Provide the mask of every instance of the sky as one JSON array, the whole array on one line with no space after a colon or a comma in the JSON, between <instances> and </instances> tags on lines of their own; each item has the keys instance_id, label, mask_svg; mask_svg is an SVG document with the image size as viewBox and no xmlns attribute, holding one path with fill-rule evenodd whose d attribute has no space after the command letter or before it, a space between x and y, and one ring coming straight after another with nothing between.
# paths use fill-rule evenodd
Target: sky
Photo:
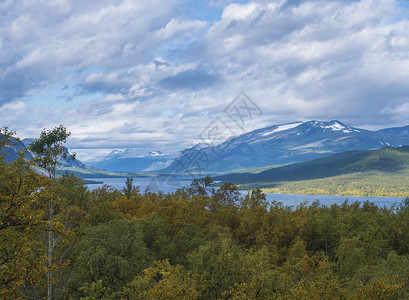
<instances>
[{"instance_id":1,"label":"sky","mask_svg":"<svg viewBox=\"0 0 409 300\"><path fill-rule=\"evenodd\" d=\"M67 146L76 152L79 159L87 161L116 149L132 149L141 154L151 151L161 151L172 154L202 141L204 131L218 122L234 135L270 125L312 120L339 120L351 126L372 129L409 125L409 1L405 0L272 0L268 1L190 0L89 0L85 1L63 0L0 0L0 127L7 126L22 138L39 136L42 129L50 129L62 123L71 133ZM225 110L245 92L247 104L253 105L252 117L241 123Z\"/></svg>"}]
</instances>

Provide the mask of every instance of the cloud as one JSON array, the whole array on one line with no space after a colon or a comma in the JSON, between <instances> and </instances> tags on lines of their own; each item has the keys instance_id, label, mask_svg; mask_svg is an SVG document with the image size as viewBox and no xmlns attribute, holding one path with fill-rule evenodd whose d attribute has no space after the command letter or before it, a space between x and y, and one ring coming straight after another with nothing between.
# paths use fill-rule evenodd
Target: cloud
<instances>
[{"instance_id":1,"label":"cloud","mask_svg":"<svg viewBox=\"0 0 409 300\"><path fill-rule=\"evenodd\" d=\"M221 77L217 74L213 74L207 71L201 67L182 71L175 75L167 77L161 80L160 80L159 84L169 89L194 89L209 88L213 86L218 83L221 83Z\"/></svg>"},{"instance_id":2,"label":"cloud","mask_svg":"<svg viewBox=\"0 0 409 300\"><path fill-rule=\"evenodd\" d=\"M379 112L383 115L385 115L389 116L393 119L397 119L406 118L409 114L409 102L405 102L407 103L404 103L395 107L392 107L388 106L384 108Z\"/></svg>"},{"instance_id":3,"label":"cloud","mask_svg":"<svg viewBox=\"0 0 409 300\"><path fill-rule=\"evenodd\" d=\"M0 4L0 50L2 54L0 61L0 105L22 97L32 90L41 86L50 86L62 81L76 81L91 69L115 70L141 63L150 62L158 48L169 42L191 35L205 26L205 22L190 20L183 21L173 17L174 4L157 0L133 1L129 0L119 1L88 1L81 3L74 1L35 1L11 2L7 1Z\"/></svg>"},{"instance_id":4,"label":"cloud","mask_svg":"<svg viewBox=\"0 0 409 300\"><path fill-rule=\"evenodd\" d=\"M178 38L191 35L191 31L198 31L202 29L206 26L206 22L195 20L187 20L175 19L173 18L163 27L155 32L154 36L161 40L168 40L173 39L176 37Z\"/></svg>"},{"instance_id":5,"label":"cloud","mask_svg":"<svg viewBox=\"0 0 409 300\"><path fill-rule=\"evenodd\" d=\"M371 117L374 123L381 121L376 117L386 101L400 102L409 95L409 87L403 82L408 75L407 36L405 28L408 24L407 19L397 20L398 11L395 1L363 1L350 2L340 1L303 1L278 3L254 2L240 5L232 4L225 7L221 20L214 24L192 49L191 58L196 60L199 56L212 57L215 68L223 70L222 77L227 81L240 83L247 88L247 92L259 98L268 115L276 113L289 113L300 118L318 118L335 117L356 123L360 117L367 123Z\"/></svg>"},{"instance_id":6,"label":"cloud","mask_svg":"<svg viewBox=\"0 0 409 300\"><path fill-rule=\"evenodd\" d=\"M77 2L66 0L46 2L34 1L2 1L0 5L0 121L27 136L62 123L72 131L71 144L78 149L97 146L105 149L125 147L150 147L156 150L180 149L191 142L198 142L200 133L228 104L241 91L245 91L263 111L263 116L251 123L246 130L269 125L309 119L337 119L354 126L384 127L406 125L409 88L406 82L409 74L408 8L393 0L327 1L322 0L272 1L207 1L208 6L202 7L197 2L193 13L179 9L187 2L149 0L88 1ZM32 104L30 98L64 85L76 88L65 90L65 95L72 91L69 103L56 96L55 105ZM199 11L204 11L207 17L198 18Z\"/></svg>"},{"instance_id":7,"label":"cloud","mask_svg":"<svg viewBox=\"0 0 409 300\"><path fill-rule=\"evenodd\" d=\"M122 79L118 73L112 73L106 74L102 73L93 73L84 78L83 82L80 85L81 88L90 92L96 92L100 91L112 93L117 93L127 88L129 89L131 87L131 83L126 81Z\"/></svg>"}]
</instances>

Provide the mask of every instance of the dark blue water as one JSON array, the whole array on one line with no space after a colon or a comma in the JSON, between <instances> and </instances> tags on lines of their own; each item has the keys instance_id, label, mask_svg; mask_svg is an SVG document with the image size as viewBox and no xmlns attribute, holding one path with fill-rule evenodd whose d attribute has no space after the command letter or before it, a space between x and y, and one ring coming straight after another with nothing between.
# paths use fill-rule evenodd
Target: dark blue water
<instances>
[{"instance_id":1,"label":"dark blue water","mask_svg":"<svg viewBox=\"0 0 409 300\"><path fill-rule=\"evenodd\" d=\"M402 197L367 197L347 196L325 195L300 195L288 194L266 193L267 200L281 202L285 206L295 207L298 205L307 201L309 205L315 201L319 200L321 204L328 206L335 204L341 205L347 199L349 204L357 201L362 203L368 200L380 207L385 207L389 208L392 204L401 202L404 198ZM145 177L141 178L134 178L133 184L140 187L141 192L144 192L148 185L152 192L156 192L161 189L164 192L172 192L181 187L189 185L191 181L189 178L174 178L170 177L156 178L148 178ZM90 180L101 181L104 183L98 184L87 184L88 188L92 190L102 186L103 184L107 184L117 189L121 189L125 187L125 182L126 178L96 178ZM244 190L242 194L246 193Z\"/></svg>"},{"instance_id":2,"label":"dark blue water","mask_svg":"<svg viewBox=\"0 0 409 300\"><path fill-rule=\"evenodd\" d=\"M300 204L306 201L310 204L318 200L322 204L326 206L330 206L333 204L341 205L346 199L350 204L356 201L362 203L368 200L369 201L374 203L379 207L383 207L390 208L392 204L401 202L405 198L401 197L370 197L366 196L362 197L354 196L348 196L326 195L302 195L286 194L266 193L267 200L282 202L286 206L290 206L295 207Z\"/></svg>"},{"instance_id":3,"label":"dark blue water","mask_svg":"<svg viewBox=\"0 0 409 300\"><path fill-rule=\"evenodd\" d=\"M175 192L179 188L189 185L192 180L187 178L173 177L161 177L157 178L139 177L141 178L135 177L133 179L133 186L139 186L141 192L144 192L149 185L151 192L156 192L161 189L164 192ZM125 187L125 182L126 178L89 178L89 180L100 181L104 183L96 184L87 184L88 188L92 190L103 186L103 184L107 184L116 189L121 189Z\"/></svg>"}]
</instances>

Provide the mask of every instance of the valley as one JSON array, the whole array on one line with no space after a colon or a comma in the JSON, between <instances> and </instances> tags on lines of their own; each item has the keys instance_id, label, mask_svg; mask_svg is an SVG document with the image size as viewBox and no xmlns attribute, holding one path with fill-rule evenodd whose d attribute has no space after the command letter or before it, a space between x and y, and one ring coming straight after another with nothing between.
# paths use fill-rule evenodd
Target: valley
<instances>
[{"instance_id":1,"label":"valley","mask_svg":"<svg viewBox=\"0 0 409 300\"><path fill-rule=\"evenodd\" d=\"M296 300L409 299L409 0L238 0L174 1L154 0L22 1L0 0L0 299L61 300L245 300Z\"/></svg>"},{"instance_id":2,"label":"valley","mask_svg":"<svg viewBox=\"0 0 409 300\"><path fill-rule=\"evenodd\" d=\"M115 150L107 155L86 164L77 159L73 161L66 160L60 162L59 173L70 172L82 179L87 183L99 183L98 178L120 178L133 177L147 178L173 176L187 177L192 179L209 175L216 181L225 182L232 182L244 190L260 188L269 193L357 196L379 196L406 197L409 192L409 146L401 146L409 143L409 126L372 131L349 126L335 120L326 122L316 121L298 122L271 126L233 137L214 147L206 147L203 143L181 151L179 155L173 156L157 151L151 151L142 156L133 149ZM28 159L32 157L31 152L24 150L34 140L29 138L22 141L16 139L4 150L6 162L15 160L19 152L25 151Z\"/></svg>"}]
</instances>

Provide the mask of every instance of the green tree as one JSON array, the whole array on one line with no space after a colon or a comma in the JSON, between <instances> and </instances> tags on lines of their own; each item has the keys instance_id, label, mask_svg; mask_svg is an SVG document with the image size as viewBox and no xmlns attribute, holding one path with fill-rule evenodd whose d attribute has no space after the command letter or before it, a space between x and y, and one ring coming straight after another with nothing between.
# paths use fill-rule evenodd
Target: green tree
<instances>
[{"instance_id":1,"label":"green tree","mask_svg":"<svg viewBox=\"0 0 409 300\"><path fill-rule=\"evenodd\" d=\"M156 259L161 259L160 254L161 250L164 246L169 244L171 240L169 236L168 224L162 218L155 214L150 214L142 218L137 221L137 225L140 230L142 234L142 238L147 247L152 251Z\"/></svg>"},{"instance_id":2,"label":"green tree","mask_svg":"<svg viewBox=\"0 0 409 300\"><path fill-rule=\"evenodd\" d=\"M143 240L143 235L135 221L123 220L114 220L105 224L101 224L87 229L81 242L77 245L76 258L73 268L73 273L69 285L69 293L76 299L87 295L83 292L78 292L80 288L91 287L94 281L94 287L100 279L104 288L114 293L120 291L122 287L139 275L143 269L147 267L152 260L150 252Z\"/></svg>"},{"instance_id":3,"label":"green tree","mask_svg":"<svg viewBox=\"0 0 409 300\"><path fill-rule=\"evenodd\" d=\"M242 252L240 248L235 244L233 240L221 234L217 239L199 247L199 249L193 252L188 255L190 270L201 299L220 299L227 292L238 282L242 271L242 262L240 259Z\"/></svg>"},{"instance_id":4,"label":"green tree","mask_svg":"<svg viewBox=\"0 0 409 300\"><path fill-rule=\"evenodd\" d=\"M208 176L203 178L197 179L193 179L189 187L188 186L188 191L190 195L203 196L211 196L214 192L214 183L212 179Z\"/></svg>"},{"instance_id":5,"label":"green tree","mask_svg":"<svg viewBox=\"0 0 409 300\"><path fill-rule=\"evenodd\" d=\"M0 158L0 298L4 299L9 298L18 298L22 296L23 286L28 282L33 283L41 281L43 274L43 256L37 254L43 250L42 245L36 241L36 236L43 227L43 219L44 199L48 196L47 189L50 183L47 179L35 173L30 167L30 163L27 163L22 155L15 161L9 164L4 162L4 154ZM0 129L0 153L8 143L13 140L13 132Z\"/></svg>"},{"instance_id":6,"label":"green tree","mask_svg":"<svg viewBox=\"0 0 409 300\"><path fill-rule=\"evenodd\" d=\"M132 177L127 177L125 183L125 188L122 189L122 191L126 197L126 198L131 199L133 195L138 195L140 191L139 186L135 187L134 185L133 187L133 182L134 178Z\"/></svg>"},{"instance_id":7,"label":"green tree","mask_svg":"<svg viewBox=\"0 0 409 300\"><path fill-rule=\"evenodd\" d=\"M8 127L3 127L5 128L0 128L0 158L1 162L4 162L4 159L7 153L4 151L6 146L11 144L11 143L13 139L13 135L16 133L8 130Z\"/></svg>"},{"instance_id":8,"label":"green tree","mask_svg":"<svg viewBox=\"0 0 409 300\"><path fill-rule=\"evenodd\" d=\"M46 130L44 129L41 133L39 138L37 139L30 145L29 150L34 153L34 160L37 164L37 165L45 170L50 178L55 179L58 170L63 167L62 160L68 159L69 160L74 160L76 155L69 155L67 149L64 145L71 133L67 131L63 125L60 125L51 130Z\"/></svg>"},{"instance_id":9,"label":"green tree","mask_svg":"<svg viewBox=\"0 0 409 300\"><path fill-rule=\"evenodd\" d=\"M177 233L173 238L171 242L161 248L162 257L167 257L172 264L179 264L187 267L187 254L197 249L201 245L205 243L205 237L203 233L198 226L191 224L187 225L179 231Z\"/></svg>"},{"instance_id":10,"label":"green tree","mask_svg":"<svg viewBox=\"0 0 409 300\"><path fill-rule=\"evenodd\" d=\"M223 206L237 206L240 204L241 200L240 193L238 189L234 184L230 182L225 182L220 188L216 189L213 193L213 197L212 197L216 204Z\"/></svg>"},{"instance_id":11,"label":"green tree","mask_svg":"<svg viewBox=\"0 0 409 300\"><path fill-rule=\"evenodd\" d=\"M182 266L178 265L174 266L170 265L169 260L163 261L156 261L148 268L143 271L143 274L137 277L124 288L123 296L127 299L187 299L185 300L197 299L198 295L193 281L189 274Z\"/></svg>"},{"instance_id":12,"label":"green tree","mask_svg":"<svg viewBox=\"0 0 409 300\"><path fill-rule=\"evenodd\" d=\"M245 207L251 209L261 208L266 209L268 205L267 206L266 196L262 191L261 189L254 189L247 193L242 202L242 207Z\"/></svg>"},{"instance_id":13,"label":"green tree","mask_svg":"<svg viewBox=\"0 0 409 300\"><path fill-rule=\"evenodd\" d=\"M90 192L89 206L87 209L87 220L88 224L94 226L117 219L121 219L125 218L124 212L119 212L118 209L115 209L115 203L119 198L124 196L121 192L113 188L108 185L103 185L103 186L94 190Z\"/></svg>"},{"instance_id":14,"label":"green tree","mask_svg":"<svg viewBox=\"0 0 409 300\"><path fill-rule=\"evenodd\" d=\"M69 156L67 149L64 145L70 135L70 134L63 125L61 125L51 130L43 130L40 135L41 136L30 145L30 149L34 154L34 160L37 164L40 167L46 171L50 179L55 180L59 164L61 165L61 160L69 158L70 159L75 159L75 156ZM48 267L47 278L47 299L53 299L53 272L52 268L53 262L53 253L57 245L57 241L54 236L55 226L54 221L55 205L53 197L50 197L48 203L48 219L49 225L48 232L47 269Z\"/></svg>"}]
</instances>

